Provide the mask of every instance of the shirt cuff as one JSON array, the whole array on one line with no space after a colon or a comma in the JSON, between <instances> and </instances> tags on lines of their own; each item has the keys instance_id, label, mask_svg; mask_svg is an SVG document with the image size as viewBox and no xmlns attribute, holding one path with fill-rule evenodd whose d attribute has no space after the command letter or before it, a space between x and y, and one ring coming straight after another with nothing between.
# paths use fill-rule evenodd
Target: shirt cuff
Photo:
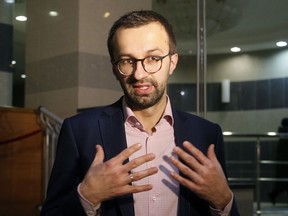
<instances>
[{"instance_id":1,"label":"shirt cuff","mask_svg":"<svg viewBox=\"0 0 288 216\"><path fill-rule=\"evenodd\" d=\"M210 206L210 208L211 216L229 216L230 214L230 210L231 212L234 196L234 194L232 194L232 198L228 204L227 204L223 210L216 209Z\"/></svg>"},{"instance_id":2,"label":"shirt cuff","mask_svg":"<svg viewBox=\"0 0 288 216\"><path fill-rule=\"evenodd\" d=\"M81 183L80 183L77 188L78 193L80 201L85 212L87 216L96 216L98 215L98 211L100 208L101 204L99 204L96 206L92 205L94 204L92 203L83 196L80 191L80 187Z\"/></svg>"}]
</instances>

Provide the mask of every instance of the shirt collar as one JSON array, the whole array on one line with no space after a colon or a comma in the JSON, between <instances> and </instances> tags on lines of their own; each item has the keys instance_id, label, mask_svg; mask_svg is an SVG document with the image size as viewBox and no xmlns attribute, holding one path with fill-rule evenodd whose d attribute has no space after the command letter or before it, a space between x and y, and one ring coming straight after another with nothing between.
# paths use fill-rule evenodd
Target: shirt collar
<instances>
[{"instance_id":1,"label":"shirt collar","mask_svg":"<svg viewBox=\"0 0 288 216\"><path fill-rule=\"evenodd\" d=\"M123 97L122 102L122 107L123 109L125 122L127 122L132 125L139 124L139 123L141 124L137 119L133 112L126 102L125 99L125 97ZM167 103L162 117L161 118L161 119L165 119L172 127L174 124L174 120L172 112L172 109L169 97L168 98L168 94L167 97Z\"/></svg>"}]
</instances>

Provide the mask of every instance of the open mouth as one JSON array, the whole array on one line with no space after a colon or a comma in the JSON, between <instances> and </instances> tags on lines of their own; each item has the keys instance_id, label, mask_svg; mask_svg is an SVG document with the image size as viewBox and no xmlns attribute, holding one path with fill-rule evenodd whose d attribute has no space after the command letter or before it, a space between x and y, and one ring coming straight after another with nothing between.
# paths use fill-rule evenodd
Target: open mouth
<instances>
[{"instance_id":1,"label":"open mouth","mask_svg":"<svg viewBox=\"0 0 288 216\"><path fill-rule=\"evenodd\" d=\"M153 91L154 87L153 85L149 84L136 84L132 86L134 87L133 88L136 93L140 95L147 94L151 93Z\"/></svg>"}]
</instances>

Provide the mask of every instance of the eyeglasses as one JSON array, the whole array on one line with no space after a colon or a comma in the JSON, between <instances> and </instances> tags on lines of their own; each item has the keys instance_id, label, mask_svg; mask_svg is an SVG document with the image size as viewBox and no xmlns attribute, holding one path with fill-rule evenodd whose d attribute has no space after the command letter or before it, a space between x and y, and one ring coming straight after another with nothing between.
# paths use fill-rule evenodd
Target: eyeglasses
<instances>
[{"instance_id":1,"label":"eyeglasses","mask_svg":"<svg viewBox=\"0 0 288 216\"><path fill-rule=\"evenodd\" d=\"M166 54L168 55L162 56L148 56L142 59L130 58L124 58L114 62L113 64L116 65L119 71L122 75L127 76L132 75L135 71L137 67L137 62L140 61L144 70L148 73L152 74L157 72L161 69L162 65L162 62L164 58L170 55L170 53Z\"/></svg>"}]
</instances>

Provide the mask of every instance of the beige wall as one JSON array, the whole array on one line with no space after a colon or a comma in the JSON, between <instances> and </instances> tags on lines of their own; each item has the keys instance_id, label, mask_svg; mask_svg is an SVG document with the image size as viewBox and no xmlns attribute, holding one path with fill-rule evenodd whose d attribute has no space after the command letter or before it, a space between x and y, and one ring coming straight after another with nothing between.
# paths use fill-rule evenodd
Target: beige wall
<instances>
[{"instance_id":1,"label":"beige wall","mask_svg":"<svg viewBox=\"0 0 288 216\"><path fill-rule=\"evenodd\" d=\"M12 91L13 81L13 74L10 72L1 72L0 70L0 106L12 106L12 95L13 89Z\"/></svg>"}]
</instances>

